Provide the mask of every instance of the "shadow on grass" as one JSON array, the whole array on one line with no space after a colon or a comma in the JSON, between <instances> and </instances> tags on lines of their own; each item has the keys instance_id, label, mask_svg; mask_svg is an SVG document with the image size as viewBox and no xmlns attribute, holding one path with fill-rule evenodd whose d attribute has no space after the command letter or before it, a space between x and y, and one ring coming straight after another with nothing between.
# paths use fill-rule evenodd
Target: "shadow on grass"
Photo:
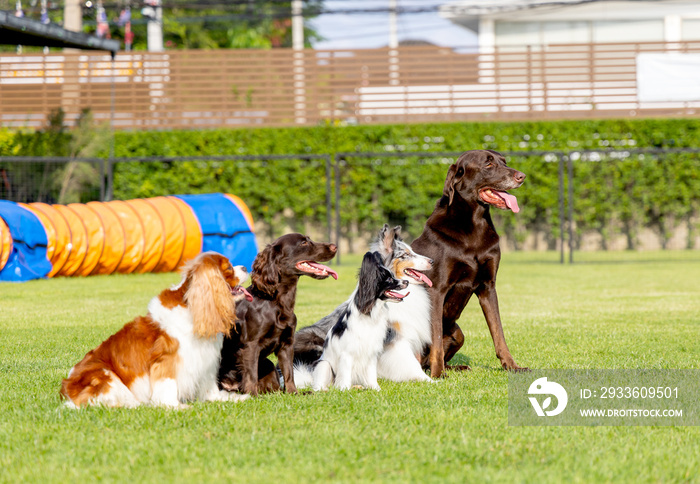
<instances>
[{"instance_id":1,"label":"shadow on grass","mask_svg":"<svg viewBox=\"0 0 700 484\"><path fill-rule=\"evenodd\" d=\"M463 354L459 353L458 353L447 363L451 366L462 366L460 365L468 366L472 366L471 363L471 358Z\"/></svg>"}]
</instances>

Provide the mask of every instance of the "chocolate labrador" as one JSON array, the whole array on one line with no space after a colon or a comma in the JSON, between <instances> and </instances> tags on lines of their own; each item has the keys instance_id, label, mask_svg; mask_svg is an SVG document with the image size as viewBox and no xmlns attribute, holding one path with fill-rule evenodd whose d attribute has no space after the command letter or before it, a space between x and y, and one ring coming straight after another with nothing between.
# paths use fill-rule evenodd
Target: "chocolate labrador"
<instances>
[{"instance_id":1,"label":"chocolate labrador","mask_svg":"<svg viewBox=\"0 0 700 484\"><path fill-rule=\"evenodd\" d=\"M505 370L527 370L517 365L506 344L500 318L496 288L496 276L500 260L499 237L492 222L489 211L491 206L517 213L519 209L516 198L505 191L520 187L525 179L525 174L507 166L505 158L493 150L474 150L463 153L448 171L442 196L428 220L422 233L411 245L415 251L434 260L433 269L427 273L434 285L429 290L432 307L431 314L431 346L429 354L423 357L423 366L429 368L434 379L442 374L446 364L464 344L464 335L456 322L473 293L477 295L495 346L496 354Z\"/></svg>"}]
</instances>

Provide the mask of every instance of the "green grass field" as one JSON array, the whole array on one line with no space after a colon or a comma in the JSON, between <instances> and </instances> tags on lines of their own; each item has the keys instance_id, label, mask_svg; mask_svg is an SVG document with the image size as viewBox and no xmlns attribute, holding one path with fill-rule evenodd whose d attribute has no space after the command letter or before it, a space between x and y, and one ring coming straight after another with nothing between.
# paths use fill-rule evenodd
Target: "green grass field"
<instances>
[{"instance_id":1,"label":"green grass field","mask_svg":"<svg viewBox=\"0 0 700 484\"><path fill-rule=\"evenodd\" d=\"M118 409L90 408L79 412L61 408L58 396L60 381L82 356L136 315L143 314L150 298L180 278L172 273L31 281L23 284L0 283L0 482L207 482L420 481L439 482L700 482L700 428L690 427L509 427L507 423L507 373L500 371L489 334L476 300L471 302L460 321L468 342L456 358L473 366L471 372L453 373L437 384L396 384L380 380L382 392L358 391L302 395L269 395L241 403L198 403L184 411L168 411L160 408ZM514 262L505 256L497 282L506 337L517 362L535 368L700 368L700 262L559 265ZM302 326L310 324L344 300L354 286L358 257L344 257L339 281L301 279L296 311Z\"/></svg>"}]
</instances>

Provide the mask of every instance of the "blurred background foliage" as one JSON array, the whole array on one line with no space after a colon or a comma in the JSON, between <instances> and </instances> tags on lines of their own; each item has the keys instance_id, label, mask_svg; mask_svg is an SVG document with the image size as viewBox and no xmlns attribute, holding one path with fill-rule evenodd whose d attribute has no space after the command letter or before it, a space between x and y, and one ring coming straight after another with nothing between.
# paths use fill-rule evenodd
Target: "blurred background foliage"
<instances>
[{"instance_id":1,"label":"blurred background foliage","mask_svg":"<svg viewBox=\"0 0 700 484\"><path fill-rule=\"evenodd\" d=\"M252 0L198 4L188 0L168 0L163 17L163 40L165 49L202 49L291 47L291 2L282 0ZM147 18L142 15L141 10L145 3L120 0L116 2L104 2L109 25L110 38L118 40L124 45L125 28L118 21L121 10L131 5L131 29L134 35L132 50L142 51L147 50ZM97 1L83 3L83 32L93 34L96 30ZM24 0L21 6L26 17L38 20L41 14L41 3L35 0ZM313 19L322 9L322 0L304 0L304 19ZM52 23L63 24L63 2L49 2L49 17ZM310 23L305 21L304 36L306 46L311 47L315 41L322 39ZM16 9L17 0L0 0L0 9L11 11ZM11 52L16 51L16 46L0 44L0 51ZM40 52L42 47L24 47L23 52Z\"/></svg>"},{"instance_id":2,"label":"blurred background foliage","mask_svg":"<svg viewBox=\"0 0 700 484\"><path fill-rule=\"evenodd\" d=\"M456 158L440 156L379 157L370 153L446 152L488 148L511 154L508 164L528 174L524 185L512 193L517 196L522 210L515 218L493 210L496 222L512 249L521 249L529 239L530 248L555 250L560 233L559 192L559 158L548 151L569 153L574 166L574 242L578 249L586 233L597 233L597 248L609 249L614 238L624 237L626 249L638 248L641 230L651 228L664 248L678 226L687 226L687 248L693 248L700 209L700 158L697 153L635 153L628 150L647 149L691 148L700 146L700 130L696 119L640 119L535 122L338 126L287 128L252 128L201 131L117 132L114 140L115 157L263 155L282 154L341 154L341 225L343 234L352 244L353 238L372 232L385 221L403 225L411 237L418 235L441 193L447 168ZM324 160L292 160L222 161L126 162L114 164L114 196L123 199L182 193L231 192L243 198L258 221L264 221L272 237L289 227L300 231L309 225L324 226L326 218L326 184ZM51 127L36 133L0 133L0 154L76 156L77 137L85 138L80 129L71 131ZM107 158L110 142L91 143L88 152Z\"/></svg>"}]
</instances>

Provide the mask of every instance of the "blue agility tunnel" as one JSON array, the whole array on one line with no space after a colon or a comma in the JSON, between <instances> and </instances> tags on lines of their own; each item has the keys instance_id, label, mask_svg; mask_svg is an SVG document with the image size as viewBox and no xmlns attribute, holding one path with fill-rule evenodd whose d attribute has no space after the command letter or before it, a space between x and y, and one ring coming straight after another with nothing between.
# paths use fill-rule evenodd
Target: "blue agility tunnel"
<instances>
[{"instance_id":1,"label":"blue agility tunnel","mask_svg":"<svg viewBox=\"0 0 700 484\"><path fill-rule=\"evenodd\" d=\"M0 217L4 223L4 227L0 228L3 232L8 231L11 239L9 244L3 243L2 257L6 262L0 273L0 281L23 281L45 277L53 267L47 257L47 247L48 241L46 232L40 220L30 211L12 202L0 200ZM6 236L2 239L7 240Z\"/></svg>"},{"instance_id":2,"label":"blue agility tunnel","mask_svg":"<svg viewBox=\"0 0 700 484\"><path fill-rule=\"evenodd\" d=\"M236 265L244 265L250 273L257 251L257 243L253 228L252 216L240 198L231 195L213 194L203 195L178 195L177 198L181 199L191 207L200 224L203 242L202 252L213 251L223 254Z\"/></svg>"},{"instance_id":3,"label":"blue agility tunnel","mask_svg":"<svg viewBox=\"0 0 700 484\"><path fill-rule=\"evenodd\" d=\"M85 204L51 205L43 203L21 204L0 200L0 281L23 281L45 277L90 275L139 272L169 272L177 269L203 251L215 251L225 256L235 265L245 265L249 271L258 252L252 216L244 202L232 194L220 194L184 195L122 201L92 202Z\"/></svg>"}]
</instances>

